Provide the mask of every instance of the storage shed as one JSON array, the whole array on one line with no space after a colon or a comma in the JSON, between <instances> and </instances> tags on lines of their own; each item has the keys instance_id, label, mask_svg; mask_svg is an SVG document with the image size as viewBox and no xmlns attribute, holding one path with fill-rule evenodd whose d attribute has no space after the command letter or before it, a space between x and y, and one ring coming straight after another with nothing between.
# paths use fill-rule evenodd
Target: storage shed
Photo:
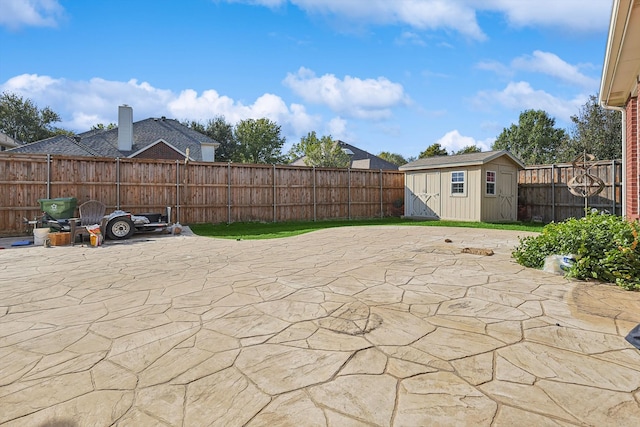
<instances>
[{"instance_id":1,"label":"storage shed","mask_svg":"<svg viewBox=\"0 0 640 427\"><path fill-rule=\"evenodd\" d=\"M509 222L517 220L518 181L518 170L524 168L524 164L510 153L503 150L486 152L424 158L403 165L399 169L405 172L405 204L404 211L405 217L429 219L494 222Z\"/></svg>"}]
</instances>

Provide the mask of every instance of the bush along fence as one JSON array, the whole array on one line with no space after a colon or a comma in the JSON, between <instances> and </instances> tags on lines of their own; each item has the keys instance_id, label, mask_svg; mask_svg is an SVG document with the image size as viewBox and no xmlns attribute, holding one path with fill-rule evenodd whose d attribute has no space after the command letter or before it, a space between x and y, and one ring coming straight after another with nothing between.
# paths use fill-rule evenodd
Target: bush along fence
<instances>
[{"instance_id":1,"label":"bush along fence","mask_svg":"<svg viewBox=\"0 0 640 427\"><path fill-rule=\"evenodd\" d=\"M23 155L1 154L0 159L0 233L7 234L28 231L23 219L33 219L41 215L39 199L75 197L79 204L92 199L101 201L107 205L107 211L120 209L136 213L163 212L167 206L172 207L173 221L184 223L208 223L261 221L270 222L309 220L369 218L399 215L398 204L404 197L404 173L396 171L297 167L282 165L260 165L153 160L76 157L45 155Z\"/></svg>"},{"instance_id":2,"label":"bush along fence","mask_svg":"<svg viewBox=\"0 0 640 427\"><path fill-rule=\"evenodd\" d=\"M585 217L585 199L570 193L568 186L569 182L575 177L579 178L586 170L569 164L529 166L519 172L518 187L518 219L523 221L538 220L546 223L551 222L559 222L569 218L580 218ZM595 209L608 212L614 215L622 215L622 166L619 160L593 162L588 169L588 174L599 178L604 184L604 188L598 195L587 198L586 203L589 209Z\"/></svg>"}]
</instances>

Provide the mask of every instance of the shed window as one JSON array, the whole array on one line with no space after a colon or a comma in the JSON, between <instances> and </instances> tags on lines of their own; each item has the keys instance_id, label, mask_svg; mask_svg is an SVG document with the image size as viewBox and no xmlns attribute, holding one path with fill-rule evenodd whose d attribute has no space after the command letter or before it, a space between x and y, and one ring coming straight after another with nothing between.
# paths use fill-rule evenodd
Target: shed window
<instances>
[{"instance_id":1,"label":"shed window","mask_svg":"<svg viewBox=\"0 0 640 427\"><path fill-rule=\"evenodd\" d=\"M495 195L496 193L496 172L494 171L487 171L486 174L486 194L489 195Z\"/></svg>"},{"instance_id":2,"label":"shed window","mask_svg":"<svg viewBox=\"0 0 640 427\"><path fill-rule=\"evenodd\" d=\"M451 177L451 195L461 195L465 194L465 171L455 171L457 172L452 172Z\"/></svg>"}]
</instances>

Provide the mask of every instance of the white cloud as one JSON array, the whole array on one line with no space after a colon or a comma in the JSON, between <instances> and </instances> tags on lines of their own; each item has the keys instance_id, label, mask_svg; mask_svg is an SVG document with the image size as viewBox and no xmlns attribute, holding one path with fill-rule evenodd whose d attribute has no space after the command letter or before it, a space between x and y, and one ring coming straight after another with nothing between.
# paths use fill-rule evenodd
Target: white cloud
<instances>
[{"instance_id":1,"label":"white cloud","mask_svg":"<svg viewBox=\"0 0 640 427\"><path fill-rule=\"evenodd\" d=\"M98 78L94 78L87 81L75 81L64 79L55 79L49 76L42 76L35 74L23 74L12 78L0 86L1 90L18 94L33 101L40 107L49 106L61 116L63 120L59 126L76 131L85 131L98 122L107 123L117 121L117 105L127 104L134 107L134 115L139 118L145 118L170 114L167 105L175 95L171 91L154 88L150 84L145 82L139 83L134 79L127 82L111 81ZM94 117L100 118L99 122L92 121Z\"/></svg>"},{"instance_id":2,"label":"white cloud","mask_svg":"<svg viewBox=\"0 0 640 427\"><path fill-rule=\"evenodd\" d=\"M482 91L477 94L473 101L474 105L480 108L485 108L488 106L499 105L510 109L514 111L521 111L529 109L543 110L555 117L566 122L570 122L570 117L575 114L586 101L588 97L584 95L579 95L573 99L569 100L558 98L542 90L536 90L527 82L521 81L519 82L511 82L501 91Z\"/></svg>"},{"instance_id":3,"label":"white cloud","mask_svg":"<svg viewBox=\"0 0 640 427\"><path fill-rule=\"evenodd\" d=\"M490 71L500 76L504 76L509 77L515 73L509 67L503 64L498 61L481 61L475 65L475 68L486 71Z\"/></svg>"},{"instance_id":4,"label":"white cloud","mask_svg":"<svg viewBox=\"0 0 640 427\"><path fill-rule=\"evenodd\" d=\"M577 66L569 64L553 53L537 50L531 55L525 55L517 58L512 61L512 67L516 69L537 72L549 75L565 82L581 86L585 88L592 89L597 88L599 81L595 79L582 74Z\"/></svg>"},{"instance_id":5,"label":"white cloud","mask_svg":"<svg viewBox=\"0 0 640 427\"><path fill-rule=\"evenodd\" d=\"M242 3L272 7L278 7L290 3L310 14L318 14L365 24L378 25L395 24L408 25L414 28L421 30L452 29L468 37L481 40L486 37L478 25L474 10L466 5L465 0L320 0L225 0L232 3Z\"/></svg>"},{"instance_id":6,"label":"white cloud","mask_svg":"<svg viewBox=\"0 0 640 427\"><path fill-rule=\"evenodd\" d=\"M293 4L309 14L317 14L367 25L381 25L392 24L407 25L418 30L452 30L473 39L482 40L486 37L477 20L477 12L499 13L505 16L510 25L517 27L552 27L572 31L606 31L611 9L611 0L459 0L276 0L225 0L229 2L264 6L273 8Z\"/></svg>"},{"instance_id":7,"label":"white cloud","mask_svg":"<svg viewBox=\"0 0 640 427\"><path fill-rule=\"evenodd\" d=\"M519 72L525 72L542 74L550 76L558 81L590 91L597 91L599 80L588 76L581 72L581 68L593 68L592 64L584 64L574 65L567 62L554 53L536 50L531 54L523 55L515 58L507 65L497 61L482 61L476 64L474 68L492 72L504 78L511 78Z\"/></svg>"},{"instance_id":8,"label":"white cloud","mask_svg":"<svg viewBox=\"0 0 640 427\"><path fill-rule=\"evenodd\" d=\"M259 5L269 7L278 7L283 5L287 3L288 0L226 0L230 3L246 3L254 5Z\"/></svg>"},{"instance_id":9,"label":"white cloud","mask_svg":"<svg viewBox=\"0 0 640 427\"><path fill-rule=\"evenodd\" d=\"M399 45L409 45L426 46L426 42L420 37L420 35L414 32L404 31L400 36L396 38L395 43Z\"/></svg>"},{"instance_id":10,"label":"white cloud","mask_svg":"<svg viewBox=\"0 0 640 427\"><path fill-rule=\"evenodd\" d=\"M134 120L140 120L150 117L166 116L180 120L204 121L222 114L228 122L234 124L243 119L266 117L278 123L286 137L301 135L316 128L320 123L320 118L309 114L303 105L297 104L287 105L278 95L266 94L259 97L251 104L246 105L227 96L222 96L214 90L207 90L199 94L195 90L188 89L177 94L169 90L156 88L147 82L138 83L135 79L124 82L94 78L88 81L73 81L32 74L24 74L12 78L0 86L0 91L14 93L31 100L41 108L49 106L62 117L61 127L78 132L85 131L97 123L115 123L117 119L117 105L128 104L134 108Z\"/></svg>"},{"instance_id":11,"label":"white cloud","mask_svg":"<svg viewBox=\"0 0 640 427\"><path fill-rule=\"evenodd\" d=\"M15 30L24 26L55 27L64 15L64 10L57 0L0 0L0 4L2 11L0 14L0 26L4 26L10 29Z\"/></svg>"},{"instance_id":12,"label":"white cloud","mask_svg":"<svg viewBox=\"0 0 640 427\"><path fill-rule=\"evenodd\" d=\"M324 135L330 135L334 139L345 141L355 144L359 142L359 138L349 122L345 119L339 116L333 118L326 123Z\"/></svg>"},{"instance_id":13,"label":"white cloud","mask_svg":"<svg viewBox=\"0 0 640 427\"><path fill-rule=\"evenodd\" d=\"M347 133L347 121L340 117L335 117L328 122L326 127L327 133L335 139L339 139L344 140Z\"/></svg>"},{"instance_id":14,"label":"white cloud","mask_svg":"<svg viewBox=\"0 0 640 427\"><path fill-rule=\"evenodd\" d=\"M409 103L408 99L401 84L394 83L383 77L375 79L364 79L348 76L341 80L332 74L326 74L318 78L312 70L301 67L296 74L289 73L283 83L299 96L308 102L327 106L336 113L346 116L374 120L388 118L392 115L391 108Z\"/></svg>"},{"instance_id":15,"label":"white cloud","mask_svg":"<svg viewBox=\"0 0 640 427\"><path fill-rule=\"evenodd\" d=\"M476 140L475 138L461 135L457 129L449 132L435 142L438 143L450 153L454 153L468 146L477 146L483 151L489 151L494 140L493 138L482 140Z\"/></svg>"},{"instance_id":16,"label":"white cloud","mask_svg":"<svg viewBox=\"0 0 640 427\"><path fill-rule=\"evenodd\" d=\"M290 3L310 14L318 14L364 24L379 25L395 24L406 25L418 30L452 30L473 39L482 40L487 37L480 27L476 15L478 11L500 13L506 16L508 22L514 27L536 26L553 27L575 31L603 31L607 29L611 8L611 0L539 0L533 1L515 0L319 0L220 0L232 3L241 3L272 8L282 7ZM55 27L64 16L64 10L58 0L0 0L3 12L0 16L0 25L13 29L25 26L44 26Z\"/></svg>"},{"instance_id":17,"label":"white cloud","mask_svg":"<svg viewBox=\"0 0 640 427\"><path fill-rule=\"evenodd\" d=\"M543 26L575 31L607 31L611 9L612 0L537 0L533 1L525 0L470 0L470 6L478 9L503 13L511 25L516 27L535 26Z\"/></svg>"}]
</instances>

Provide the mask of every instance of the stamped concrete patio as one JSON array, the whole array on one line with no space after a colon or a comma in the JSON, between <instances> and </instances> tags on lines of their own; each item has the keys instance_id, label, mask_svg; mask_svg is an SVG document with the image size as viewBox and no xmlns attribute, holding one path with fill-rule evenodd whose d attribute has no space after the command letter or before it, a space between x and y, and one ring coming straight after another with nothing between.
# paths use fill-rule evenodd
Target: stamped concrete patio
<instances>
[{"instance_id":1,"label":"stamped concrete patio","mask_svg":"<svg viewBox=\"0 0 640 427\"><path fill-rule=\"evenodd\" d=\"M605 285L578 283L517 265L509 256L521 232L428 227L352 227L324 230L292 238L263 241L218 240L191 236L150 237L99 247L34 247L0 251L0 426L420 426L477 425L481 426L552 425L637 426L640 419L640 352L623 338L640 320L640 295ZM461 253L463 247L489 248L496 252L492 257Z\"/></svg>"}]
</instances>

